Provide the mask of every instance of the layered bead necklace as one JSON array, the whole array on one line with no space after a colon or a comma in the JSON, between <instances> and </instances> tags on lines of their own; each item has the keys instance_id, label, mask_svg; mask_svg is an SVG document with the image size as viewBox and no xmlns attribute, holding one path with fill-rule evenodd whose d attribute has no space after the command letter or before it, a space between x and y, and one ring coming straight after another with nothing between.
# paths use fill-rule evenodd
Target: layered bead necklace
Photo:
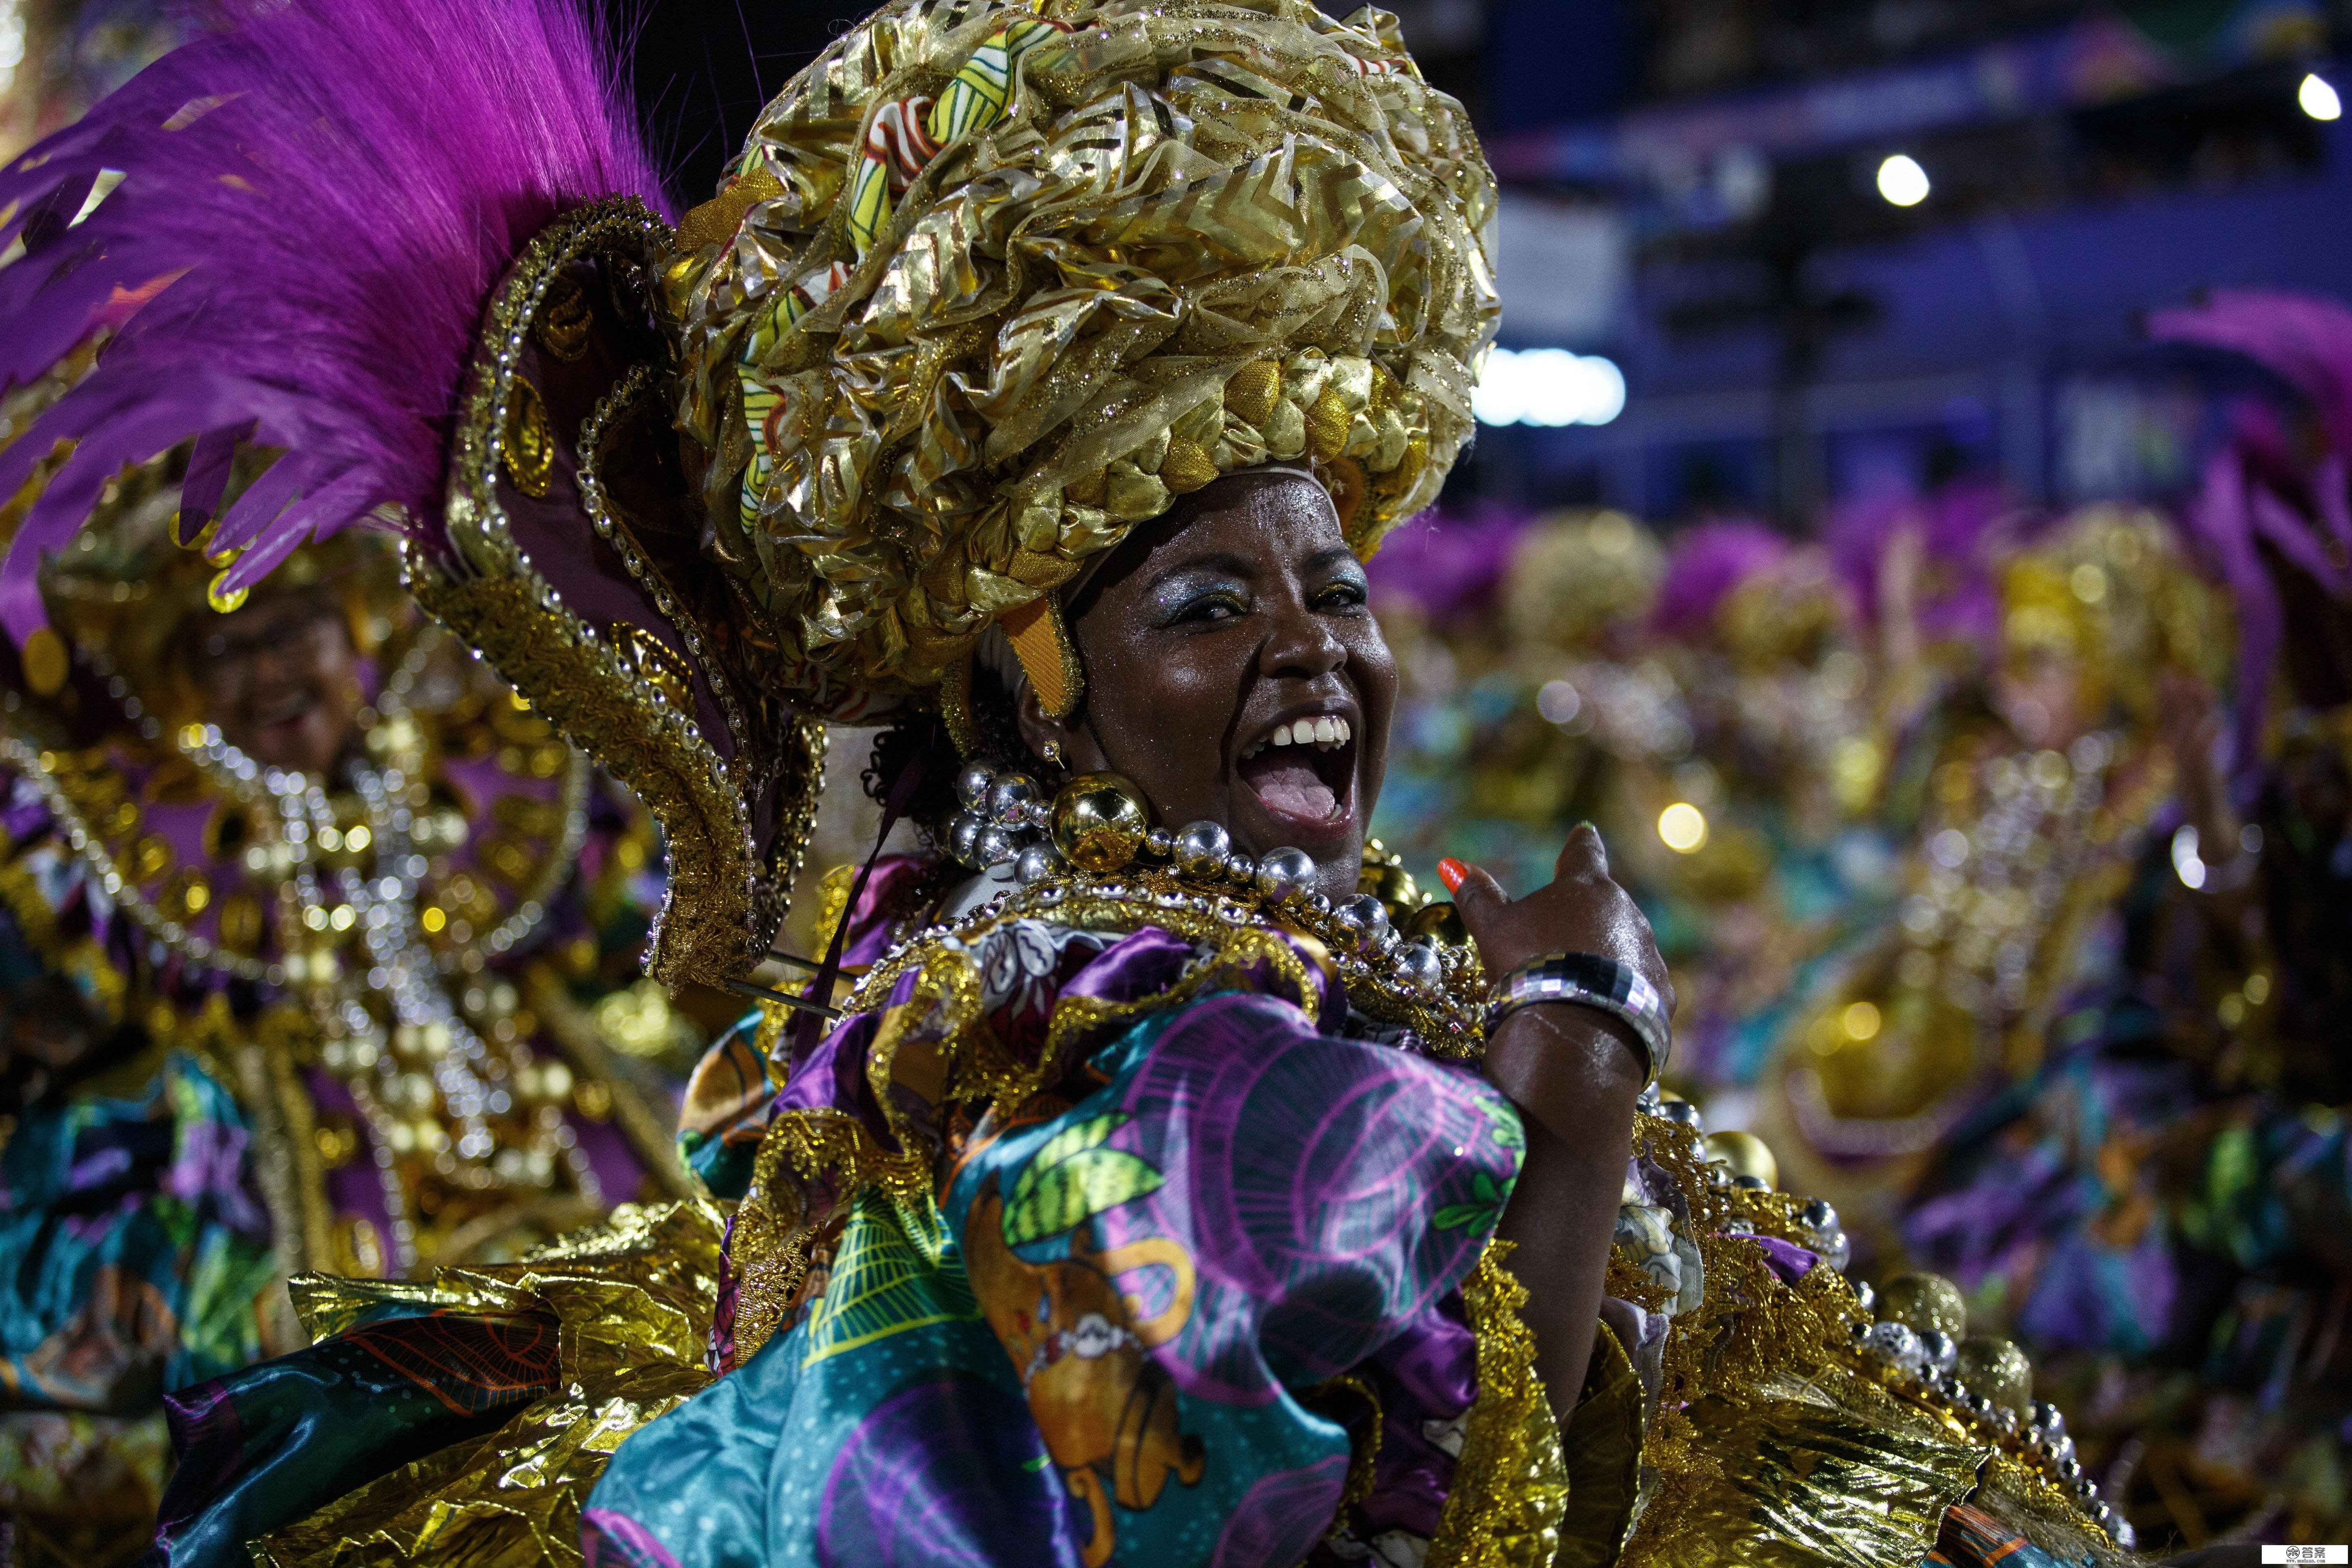
<instances>
[{"instance_id":1,"label":"layered bead necklace","mask_svg":"<svg viewBox=\"0 0 2352 1568\"><path fill-rule=\"evenodd\" d=\"M1202 820L1175 830L1154 825L1140 790L1121 775L1106 772L1077 775L1047 801L1034 777L974 762L959 775L955 789L964 809L949 829L949 847L957 859L979 871L1011 862L1016 884L966 919L969 923L1025 913L1060 920L1149 921L1237 928L1264 921L1313 939L1330 954L1352 1003L1377 1021L1412 1027L1439 1054L1465 1057L1479 1051L1486 978L1452 905L1423 900L1401 872L1368 860L1364 884L1386 881L1391 900L1370 889L1337 901L1315 889L1317 865L1304 851L1284 847L1254 858L1235 848L1223 825ZM878 970L907 950L961 931L961 924L942 924L902 936Z\"/></svg>"},{"instance_id":2,"label":"layered bead necklace","mask_svg":"<svg viewBox=\"0 0 2352 1568\"><path fill-rule=\"evenodd\" d=\"M277 837L247 850L247 870L278 887L280 956L263 976L300 994L320 1034L319 1062L347 1091L365 1125L392 1228L390 1263L404 1273L416 1266L417 1191L401 1166L407 1161L466 1193L536 1197L562 1172L584 1205L602 1206L601 1184L560 1109L568 1079L553 1084L520 1036L512 985L484 973L484 955L509 952L538 928L584 836L587 765L575 756L565 782L560 839L509 916L478 938L436 952L420 923L420 890L431 866L419 833L430 813L425 731L408 707L413 689L443 640L428 628L387 680L365 728L370 756L350 768L358 812L340 808L320 779L257 764L206 725L181 735L180 749L233 795L261 786L276 807Z\"/></svg>"}]
</instances>

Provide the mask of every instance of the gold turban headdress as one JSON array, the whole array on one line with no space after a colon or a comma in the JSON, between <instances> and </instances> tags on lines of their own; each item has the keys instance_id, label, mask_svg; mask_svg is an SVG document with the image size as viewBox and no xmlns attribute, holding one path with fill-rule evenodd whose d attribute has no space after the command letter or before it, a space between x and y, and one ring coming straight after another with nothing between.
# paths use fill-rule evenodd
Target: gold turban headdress
<instances>
[{"instance_id":1,"label":"gold turban headdress","mask_svg":"<svg viewBox=\"0 0 2352 1568\"><path fill-rule=\"evenodd\" d=\"M765 108L719 197L686 216L663 288L684 346L677 386L678 426L709 454L701 495L740 602L786 659L785 683L842 717L945 681L952 693L982 631L1000 623L1049 711L1068 712L1082 679L1055 594L1132 529L1220 476L1275 460L1307 465L1326 483L1358 554L1431 501L1471 426L1470 388L1498 316L1488 247L1495 186L1461 106L1423 81L1385 12L1333 21L1305 0L1171 5L1131 0L1044 0L1034 6L895 0L841 38Z\"/></svg>"}]
</instances>

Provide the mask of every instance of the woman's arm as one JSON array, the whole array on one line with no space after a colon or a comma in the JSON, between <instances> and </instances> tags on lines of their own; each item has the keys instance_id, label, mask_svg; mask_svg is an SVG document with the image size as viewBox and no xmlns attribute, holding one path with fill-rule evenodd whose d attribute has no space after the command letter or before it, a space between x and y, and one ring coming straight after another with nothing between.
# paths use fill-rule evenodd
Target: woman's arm
<instances>
[{"instance_id":1,"label":"woman's arm","mask_svg":"<svg viewBox=\"0 0 2352 1568\"><path fill-rule=\"evenodd\" d=\"M1628 1160L1635 1100L1643 1086L1642 1058L1625 1024L1592 1008L1550 1003L1519 1009L1486 1042L1486 1075L1522 1110L1528 1154L1497 1233L1518 1246L1510 1268L1530 1293L1525 1318L1536 1339L1538 1365L1556 1415L1564 1421L1576 1404L1592 1344ZM1489 975L1498 977L1522 963L1553 952L1587 952L1624 963L1643 973L1672 1007L1673 994L1646 919L1608 873L1606 853L1596 830L1585 824L1570 835L1549 886L1515 902L1486 874L1450 860L1440 867Z\"/></svg>"},{"instance_id":2,"label":"woman's arm","mask_svg":"<svg viewBox=\"0 0 2352 1568\"><path fill-rule=\"evenodd\" d=\"M1538 1368L1557 1418L1564 1424L1575 1406L1593 1343L1611 1247L1631 1149L1632 1123L1643 1078L1634 1051L1614 1033L1623 1027L1585 1009L1552 1005L1525 1008L1507 1021L1486 1049L1487 1076L1521 1110L1528 1145L1522 1170L1496 1233L1518 1246L1509 1266L1530 1294L1523 1317L1536 1339Z\"/></svg>"}]
</instances>

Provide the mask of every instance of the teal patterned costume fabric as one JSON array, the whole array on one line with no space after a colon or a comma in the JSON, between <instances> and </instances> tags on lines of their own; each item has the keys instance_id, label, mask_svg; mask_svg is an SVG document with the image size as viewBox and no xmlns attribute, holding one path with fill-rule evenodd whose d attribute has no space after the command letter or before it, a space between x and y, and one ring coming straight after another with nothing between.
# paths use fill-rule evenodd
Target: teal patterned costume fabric
<instances>
[{"instance_id":1,"label":"teal patterned costume fabric","mask_svg":"<svg viewBox=\"0 0 2352 1568\"><path fill-rule=\"evenodd\" d=\"M984 1111L964 1131L944 1118L933 1190L912 1194L864 1186L835 1219L790 1319L738 1371L623 1444L584 1515L590 1561L650 1568L739 1563L1150 1564L1323 1562L1376 1538L1433 1536L1476 1382L1458 1289L1493 1231L1523 1153L1517 1114L1472 1068L1430 1059L1412 1038L1375 1038L1334 984L1297 998L1266 974L1205 990L1102 1032L1044 1095ZM991 932L975 953L991 1033L1016 1054L1042 1045L1056 1000L1076 993L1118 1005L1163 994L1198 961L1191 945L1151 927L1124 936L1024 921ZM868 1045L896 1009L923 1007L909 974L877 1012L844 1022L748 1120L756 1126L782 1114L869 1115ZM1357 1454L1371 1455L1370 1497L1349 1495ZM693 1142L706 1156L727 1141L704 1131Z\"/></svg>"}]
</instances>

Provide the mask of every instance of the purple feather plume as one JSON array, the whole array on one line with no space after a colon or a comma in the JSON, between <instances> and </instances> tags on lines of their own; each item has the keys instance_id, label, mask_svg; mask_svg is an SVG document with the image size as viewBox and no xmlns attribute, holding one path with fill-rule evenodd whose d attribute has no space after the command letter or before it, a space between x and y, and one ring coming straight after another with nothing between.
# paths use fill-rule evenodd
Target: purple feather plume
<instances>
[{"instance_id":1,"label":"purple feather plume","mask_svg":"<svg viewBox=\"0 0 2352 1568\"><path fill-rule=\"evenodd\" d=\"M2347 464L2352 464L2352 309L2333 299L2283 291L2218 291L2198 307L2154 313L2147 321L2150 337L2238 353L2271 371L2305 401L2325 447L2316 453L2296 439L2275 408L2253 398L2242 399L2231 408L2229 438L2209 458L2200 490L2185 510L2186 529L2208 560L2218 565L2233 595L2239 629L2233 771L2243 792L2256 787L2271 689L2288 636L2286 603L2262 546L2342 604L2352 604L2352 574L2336 563L2352 545L2352 493L2347 493Z\"/></svg>"},{"instance_id":2,"label":"purple feather plume","mask_svg":"<svg viewBox=\"0 0 2352 1568\"><path fill-rule=\"evenodd\" d=\"M1713 634L1715 617L1725 601L1748 579L1782 562L1792 547L1788 538L1764 523L1749 521L1713 521L1686 527L1672 538L1651 626L1656 635L1674 640L1704 641Z\"/></svg>"},{"instance_id":3,"label":"purple feather plume","mask_svg":"<svg viewBox=\"0 0 2352 1568\"><path fill-rule=\"evenodd\" d=\"M2352 311L2344 302L2322 296L2283 290L2216 290L2198 306L2152 312L2147 321L2148 335L2157 342L2189 342L2238 353L2266 367L2309 401L2336 452L2352 452Z\"/></svg>"},{"instance_id":4,"label":"purple feather plume","mask_svg":"<svg viewBox=\"0 0 2352 1568\"><path fill-rule=\"evenodd\" d=\"M14 493L60 438L79 443L20 528L0 571L0 624L18 643L46 622L37 580L41 558L69 540L109 478L193 437L209 437L183 497L192 512L213 513L236 437L288 454L228 509L212 548L244 547L232 584L257 579L302 542L391 507L428 540L438 535L446 457L472 345L490 291L534 232L570 207L610 195L635 194L667 210L607 41L570 0L230 0L215 30L170 55L0 174L0 246L24 250L0 271L0 385L23 385L100 328L115 331L92 373L0 455L0 496Z\"/></svg>"},{"instance_id":5,"label":"purple feather plume","mask_svg":"<svg viewBox=\"0 0 2352 1568\"><path fill-rule=\"evenodd\" d=\"M1993 566L1996 545L2012 539L2030 520L1999 480L1971 477L1953 480L1926 497L1891 493L1841 500L1830 509L1822 536L1838 573L1867 623L1878 623L1887 547L1901 529L1916 530L1922 548L1924 574L1916 607L1921 633L1931 639L1979 639L1998 629L2000 616Z\"/></svg>"},{"instance_id":6,"label":"purple feather plume","mask_svg":"<svg viewBox=\"0 0 2352 1568\"><path fill-rule=\"evenodd\" d=\"M1366 568L1377 594L1410 600L1433 619L1444 622L1491 612L1512 552L1530 524L1528 515L1488 503L1460 516L1430 511L1391 531Z\"/></svg>"}]
</instances>

